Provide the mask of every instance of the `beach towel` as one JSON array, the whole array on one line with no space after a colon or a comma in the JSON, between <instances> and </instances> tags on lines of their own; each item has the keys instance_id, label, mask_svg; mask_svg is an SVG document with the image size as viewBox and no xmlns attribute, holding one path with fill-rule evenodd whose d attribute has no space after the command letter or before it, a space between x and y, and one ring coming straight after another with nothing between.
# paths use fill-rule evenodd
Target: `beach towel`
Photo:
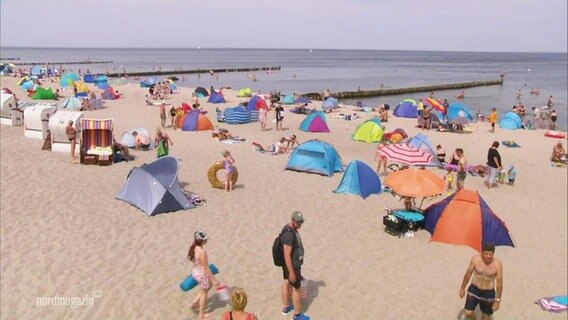
<instances>
[{"instance_id":1,"label":"beach towel","mask_svg":"<svg viewBox=\"0 0 568 320\"><path fill-rule=\"evenodd\" d=\"M507 147L512 148L520 148L521 146L514 141L512 140L505 140L507 141L502 141L502 144Z\"/></svg>"},{"instance_id":2,"label":"beach towel","mask_svg":"<svg viewBox=\"0 0 568 320\"><path fill-rule=\"evenodd\" d=\"M275 150L276 149L273 143L265 150L260 144L253 142L253 150L259 152L263 154L276 155Z\"/></svg>"},{"instance_id":3,"label":"beach towel","mask_svg":"<svg viewBox=\"0 0 568 320\"><path fill-rule=\"evenodd\" d=\"M542 310L555 313L559 313L561 312L568 311L568 305L565 304L568 303L568 296L557 296L555 297L545 297L540 299L534 302L537 304L541 307Z\"/></svg>"},{"instance_id":4,"label":"beach towel","mask_svg":"<svg viewBox=\"0 0 568 320\"><path fill-rule=\"evenodd\" d=\"M227 140L223 140L220 142L227 144L233 144L246 142L246 139L237 137L232 137L234 138L225 139Z\"/></svg>"}]
</instances>

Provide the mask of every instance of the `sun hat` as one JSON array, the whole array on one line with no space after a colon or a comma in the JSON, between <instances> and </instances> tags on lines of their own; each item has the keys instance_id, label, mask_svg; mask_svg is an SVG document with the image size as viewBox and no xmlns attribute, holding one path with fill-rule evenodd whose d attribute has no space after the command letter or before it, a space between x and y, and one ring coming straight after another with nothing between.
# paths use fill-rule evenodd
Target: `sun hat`
<instances>
[{"instance_id":1,"label":"sun hat","mask_svg":"<svg viewBox=\"0 0 568 320\"><path fill-rule=\"evenodd\" d=\"M291 218L296 222L301 224L305 222L305 220L303 214L299 211L294 211L292 214Z\"/></svg>"},{"instance_id":2,"label":"sun hat","mask_svg":"<svg viewBox=\"0 0 568 320\"><path fill-rule=\"evenodd\" d=\"M207 234L203 231L199 230L195 232L194 235L195 240L199 240L204 241L209 239Z\"/></svg>"}]
</instances>

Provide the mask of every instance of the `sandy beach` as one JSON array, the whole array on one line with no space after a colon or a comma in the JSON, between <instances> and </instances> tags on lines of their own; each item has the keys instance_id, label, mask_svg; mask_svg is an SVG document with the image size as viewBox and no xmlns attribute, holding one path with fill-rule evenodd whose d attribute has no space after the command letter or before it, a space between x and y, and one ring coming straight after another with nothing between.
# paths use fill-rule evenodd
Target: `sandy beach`
<instances>
[{"instance_id":1,"label":"sandy beach","mask_svg":"<svg viewBox=\"0 0 568 320\"><path fill-rule=\"evenodd\" d=\"M209 260L219 267L219 279L231 286L243 287L249 296L247 309L258 314L260 319L290 319L280 314L281 269L272 265L271 243L294 210L300 210L307 217L301 233L306 253L302 272L308 280L308 297L302 301L305 313L316 319L458 319L464 305L458 294L463 275L475 251L468 247L429 242L430 234L422 229L412 238L398 238L385 233L382 221L385 207L402 208L403 204L388 193L363 199L355 196L333 193L343 174L330 177L284 170L288 157L262 154L252 149L252 142L269 145L285 135L296 134L300 142L315 138L330 142L338 151L345 165L356 158L374 167L376 145L351 141L355 126L377 114L358 112L359 118L349 121L327 117L331 133L306 133L297 128L305 116L286 112L283 133L274 129L262 132L258 123L229 125L216 122L214 109L235 106L246 98L236 98L236 90L223 90L228 103L216 105L200 100L212 123L246 139L245 143L225 144L212 139L210 131L188 132L166 128L174 143L169 153L180 161L179 178L181 186L207 200L205 206L148 217L139 209L115 198L132 168L156 159L155 151L131 151L136 161L118 163L105 167L70 163L70 154L40 150L44 141L24 138L24 128L2 125L0 137L0 210L1 306L3 319L196 319L197 315L188 307L198 292L182 292L178 285L190 272L192 264L186 257L195 230L203 229L211 236L207 248ZM544 136L544 130L489 131L489 123L473 123L474 132L466 134L425 131L434 145L441 144L449 156L455 148L462 148L470 164L485 164L488 149L493 141L515 140L522 148L498 147L505 165L514 164L518 171L515 186L502 185L487 191L480 177L467 176L464 187L477 191L508 227L518 247L497 247L495 256L504 263L504 287L501 306L494 319L557 319L564 316L542 311L534 302L541 297L567 294L568 273L567 168L550 167L549 157L556 140ZM84 118L114 119L114 135L118 141L124 131L142 127L153 133L160 124L159 107L144 105L147 89L132 84L116 87L125 98L106 102L103 110L84 112ZM239 180L233 193L210 187L206 173L211 163L222 159L221 151L230 149L239 172ZM56 297L88 297L89 305L77 307L42 305L42 298ZM391 117L385 125L388 132L401 127L411 136L424 131L415 127L416 120ZM191 101L192 88L181 88L166 101L175 106ZM17 85L14 77L1 77L1 86L13 90L22 101L31 101ZM217 320L230 307L212 296L209 309ZM445 194L424 204L423 208L444 198ZM344 107L339 112L352 113L351 107ZM434 169L441 177L445 171ZM69 97L72 89L62 93Z\"/></svg>"}]
</instances>

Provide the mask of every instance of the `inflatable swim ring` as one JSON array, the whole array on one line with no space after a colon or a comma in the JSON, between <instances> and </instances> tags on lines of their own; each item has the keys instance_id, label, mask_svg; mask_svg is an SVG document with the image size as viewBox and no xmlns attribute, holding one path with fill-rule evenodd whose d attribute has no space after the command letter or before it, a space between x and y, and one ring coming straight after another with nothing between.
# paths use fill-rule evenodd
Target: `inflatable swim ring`
<instances>
[{"instance_id":1,"label":"inflatable swim ring","mask_svg":"<svg viewBox=\"0 0 568 320\"><path fill-rule=\"evenodd\" d=\"M208 179L211 184L213 188L224 189L225 187L224 182L219 180L217 176L217 172L220 170L224 170L224 162L222 161L217 161L210 165L210 166L207 172ZM238 171L236 167L234 167L234 171L232 177L233 186L235 186L238 178Z\"/></svg>"},{"instance_id":2,"label":"inflatable swim ring","mask_svg":"<svg viewBox=\"0 0 568 320\"><path fill-rule=\"evenodd\" d=\"M566 136L566 134L562 132L558 131L549 131L544 134L546 137L557 138L565 138Z\"/></svg>"}]
</instances>

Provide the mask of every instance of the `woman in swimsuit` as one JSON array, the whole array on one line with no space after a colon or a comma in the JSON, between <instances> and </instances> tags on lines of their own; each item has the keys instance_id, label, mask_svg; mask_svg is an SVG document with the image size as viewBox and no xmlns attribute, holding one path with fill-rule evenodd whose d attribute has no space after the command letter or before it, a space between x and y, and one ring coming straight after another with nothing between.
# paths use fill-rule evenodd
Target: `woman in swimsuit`
<instances>
[{"instance_id":1,"label":"woman in swimsuit","mask_svg":"<svg viewBox=\"0 0 568 320\"><path fill-rule=\"evenodd\" d=\"M422 114L423 122L422 130L423 129L424 131L425 127L428 131L430 128L430 110L432 110L425 107Z\"/></svg>"},{"instance_id":2,"label":"woman in swimsuit","mask_svg":"<svg viewBox=\"0 0 568 320\"><path fill-rule=\"evenodd\" d=\"M219 286L220 282L216 279L210 270L207 255L207 253L203 247L207 243L208 237L206 233L202 231L196 231L194 234L194 241L189 250L188 255L188 259L194 263L194 264L191 274L193 278L197 281L199 290L199 295L192 303L191 308L195 308L199 307L199 314L198 319L202 320L209 316L205 311L207 304L207 299L208 291L211 289L212 285Z\"/></svg>"},{"instance_id":3,"label":"woman in swimsuit","mask_svg":"<svg viewBox=\"0 0 568 320\"><path fill-rule=\"evenodd\" d=\"M377 167L376 171L380 176L380 170L382 164L383 170L383 175L386 176L387 174L387 164L388 160L386 156L381 151L385 146L385 145L382 141L378 146L375 157L375 161L377 161Z\"/></svg>"},{"instance_id":4,"label":"woman in swimsuit","mask_svg":"<svg viewBox=\"0 0 568 320\"><path fill-rule=\"evenodd\" d=\"M72 160L72 161L76 159L75 153L76 137L77 133L75 128L73 126L74 123L72 119L68 121L68 125L66 128L66 132L68 139L69 140L71 149L70 149Z\"/></svg>"},{"instance_id":5,"label":"woman in swimsuit","mask_svg":"<svg viewBox=\"0 0 568 320\"><path fill-rule=\"evenodd\" d=\"M224 158L224 168L226 172L225 189L226 192L231 191L233 190L233 186L232 177L234 171L234 167L233 164L235 161L234 159L228 150L223 150L222 154Z\"/></svg>"}]
</instances>

